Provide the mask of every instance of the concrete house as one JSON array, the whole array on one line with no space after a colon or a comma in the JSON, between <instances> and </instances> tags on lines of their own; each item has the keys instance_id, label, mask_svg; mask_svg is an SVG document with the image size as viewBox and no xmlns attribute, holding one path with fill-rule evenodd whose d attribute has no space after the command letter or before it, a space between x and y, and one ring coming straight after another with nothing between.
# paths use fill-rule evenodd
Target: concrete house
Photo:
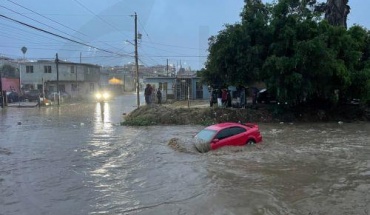
<instances>
[{"instance_id":1,"label":"concrete house","mask_svg":"<svg viewBox=\"0 0 370 215\"><path fill-rule=\"evenodd\" d=\"M144 77L144 84L151 84L156 91L159 87L162 91L162 100L165 101L168 99L181 101L182 100L208 100L210 97L210 93L208 87L200 83L200 78L193 76L179 76L175 77Z\"/></svg>"},{"instance_id":2,"label":"concrete house","mask_svg":"<svg viewBox=\"0 0 370 215\"><path fill-rule=\"evenodd\" d=\"M73 97L85 96L99 89L100 71L101 66L95 65L60 61L58 65L58 72L54 61L39 60L34 62L24 62L20 63L20 75L22 90L28 90L37 89L41 92L45 90L45 94L57 91L57 82L59 82L59 91L67 93Z\"/></svg>"}]
</instances>

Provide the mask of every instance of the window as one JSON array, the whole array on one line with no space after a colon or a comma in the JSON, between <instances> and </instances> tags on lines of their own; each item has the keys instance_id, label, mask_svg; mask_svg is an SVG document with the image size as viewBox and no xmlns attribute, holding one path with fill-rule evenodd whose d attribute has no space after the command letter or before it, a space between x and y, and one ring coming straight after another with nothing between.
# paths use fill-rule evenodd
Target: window
<instances>
[{"instance_id":1,"label":"window","mask_svg":"<svg viewBox=\"0 0 370 215\"><path fill-rule=\"evenodd\" d=\"M217 139L221 140L226 138L232 136L231 129L229 128L227 128L222 130L216 135L216 139Z\"/></svg>"},{"instance_id":2,"label":"window","mask_svg":"<svg viewBox=\"0 0 370 215\"><path fill-rule=\"evenodd\" d=\"M227 128L222 130L216 135L216 139L217 139L221 140L238 134L242 133L246 131L244 128L240 127L230 127L232 128Z\"/></svg>"},{"instance_id":3,"label":"window","mask_svg":"<svg viewBox=\"0 0 370 215\"><path fill-rule=\"evenodd\" d=\"M33 73L33 66L26 66L26 73Z\"/></svg>"},{"instance_id":4,"label":"window","mask_svg":"<svg viewBox=\"0 0 370 215\"><path fill-rule=\"evenodd\" d=\"M232 132L232 136L242 133L246 131L247 130L241 127L233 127L231 128L230 129L231 134Z\"/></svg>"},{"instance_id":5,"label":"window","mask_svg":"<svg viewBox=\"0 0 370 215\"><path fill-rule=\"evenodd\" d=\"M44 73L51 73L51 66L44 66Z\"/></svg>"},{"instance_id":6,"label":"window","mask_svg":"<svg viewBox=\"0 0 370 215\"><path fill-rule=\"evenodd\" d=\"M70 73L75 73L75 68L72 64L72 66L70 66Z\"/></svg>"}]
</instances>

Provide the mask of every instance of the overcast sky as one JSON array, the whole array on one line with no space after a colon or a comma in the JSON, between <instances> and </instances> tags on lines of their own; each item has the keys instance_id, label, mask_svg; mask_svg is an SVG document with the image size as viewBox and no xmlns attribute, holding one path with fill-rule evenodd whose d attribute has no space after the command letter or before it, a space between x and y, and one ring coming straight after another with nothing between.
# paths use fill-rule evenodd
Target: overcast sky
<instances>
[{"instance_id":1,"label":"overcast sky","mask_svg":"<svg viewBox=\"0 0 370 215\"><path fill-rule=\"evenodd\" d=\"M0 55L13 58L23 58L21 49L24 45L28 49L25 58L30 59L54 59L57 52L60 59L77 62L89 63L112 66L125 64L134 60L134 19L131 15L137 12L138 18L138 31L143 35L139 47L139 53L140 63L148 66L160 64L166 64L167 58L170 64L180 65L194 69L199 69L203 67L207 56L208 38L223 29L224 23L232 24L241 20L239 16L244 4L244 0L107 0L39 0L35 1L25 0L0 0L0 14L7 17L75 41L83 44L78 44L25 26L0 16ZM367 9L370 8L370 1L360 0L350 0L351 12L348 22L350 26L356 23L370 29L370 23Z\"/></svg>"}]
</instances>

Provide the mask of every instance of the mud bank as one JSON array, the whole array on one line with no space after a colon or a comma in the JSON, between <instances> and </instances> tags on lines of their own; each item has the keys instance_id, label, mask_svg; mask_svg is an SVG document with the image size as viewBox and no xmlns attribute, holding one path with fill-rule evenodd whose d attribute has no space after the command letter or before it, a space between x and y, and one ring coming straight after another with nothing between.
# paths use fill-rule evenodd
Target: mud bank
<instances>
[{"instance_id":1,"label":"mud bank","mask_svg":"<svg viewBox=\"0 0 370 215\"><path fill-rule=\"evenodd\" d=\"M343 121L347 122L358 121L369 121L370 117L357 107L348 107L342 108L336 111L326 111L320 110L316 111L307 109L298 112L294 111L283 113L278 113L271 105L260 105L253 108L240 109L238 108L221 108L199 107L180 107L175 104L166 106L156 105L144 106L129 113L121 124L124 125L140 126L157 125L208 125L226 121L241 122L253 122L257 123L261 122L265 123L296 122L334 122Z\"/></svg>"},{"instance_id":2,"label":"mud bank","mask_svg":"<svg viewBox=\"0 0 370 215\"><path fill-rule=\"evenodd\" d=\"M239 109L217 108L177 108L165 106L152 105L150 106L145 106L135 110L126 116L123 125L185 125L189 124L200 125L207 125L225 121L258 122L269 122L273 121L272 115L268 110Z\"/></svg>"}]
</instances>

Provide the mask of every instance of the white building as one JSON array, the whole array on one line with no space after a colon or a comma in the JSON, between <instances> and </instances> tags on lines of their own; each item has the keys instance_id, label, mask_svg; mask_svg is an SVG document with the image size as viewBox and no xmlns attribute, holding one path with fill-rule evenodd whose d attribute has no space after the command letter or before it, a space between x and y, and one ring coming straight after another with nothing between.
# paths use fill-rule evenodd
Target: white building
<instances>
[{"instance_id":1,"label":"white building","mask_svg":"<svg viewBox=\"0 0 370 215\"><path fill-rule=\"evenodd\" d=\"M56 63L52 61L39 60L34 62L20 62L20 76L22 89L25 90L37 89L41 91L47 91L44 93L57 92L57 82L59 82L59 91L68 93L73 97L84 96L99 89L100 69L101 67L97 65L66 62L60 61L58 65L58 73L57 70Z\"/></svg>"}]
</instances>

